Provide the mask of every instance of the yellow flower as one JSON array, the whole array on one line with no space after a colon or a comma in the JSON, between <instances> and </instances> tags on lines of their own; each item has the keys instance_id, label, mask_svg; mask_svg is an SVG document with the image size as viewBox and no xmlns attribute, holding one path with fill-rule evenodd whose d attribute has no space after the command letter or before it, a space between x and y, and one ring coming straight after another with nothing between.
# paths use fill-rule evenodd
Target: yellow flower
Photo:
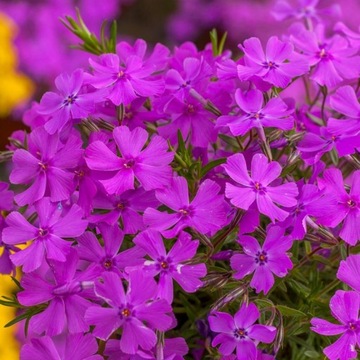
<instances>
[{"instance_id":1,"label":"yellow flower","mask_svg":"<svg viewBox=\"0 0 360 360\"><path fill-rule=\"evenodd\" d=\"M17 55L12 42L16 32L16 28L13 22L6 16L0 13L0 117L9 115L14 108L29 99L34 89L31 80L17 70Z\"/></svg>"},{"instance_id":2,"label":"yellow flower","mask_svg":"<svg viewBox=\"0 0 360 360\"><path fill-rule=\"evenodd\" d=\"M16 325L4 329L4 325L14 319L15 315L15 309L7 307L0 305L0 340L1 338L0 347L0 360L19 360L19 345L15 338ZM9 276L0 275L0 296L10 296L12 291L14 288L14 284Z\"/></svg>"}]
</instances>

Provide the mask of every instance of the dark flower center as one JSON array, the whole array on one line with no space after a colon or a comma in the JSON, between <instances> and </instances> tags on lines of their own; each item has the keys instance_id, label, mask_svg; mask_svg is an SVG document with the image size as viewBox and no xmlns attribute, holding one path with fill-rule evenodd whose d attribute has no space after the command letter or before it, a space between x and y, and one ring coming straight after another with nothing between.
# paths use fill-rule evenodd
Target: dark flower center
<instances>
[{"instance_id":1,"label":"dark flower center","mask_svg":"<svg viewBox=\"0 0 360 360\"><path fill-rule=\"evenodd\" d=\"M275 62L271 61L265 62L267 61L263 62L263 66L266 68L271 69L275 69L279 67Z\"/></svg>"},{"instance_id":2,"label":"dark flower center","mask_svg":"<svg viewBox=\"0 0 360 360\"><path fill-rule=\"evenodd\" d=\"M110 269L111 268L113 264L112 265L112 260L110 259L106 259L103 264L106 269Z\"/></svg>"},{"instance_id":3,"label":"dark flower center","mask_svg":"<svg viewBox=\"0 0 360 360\"><path fill-rule=\"evenodd\" d=\"M260 252L259 251L256 255L255 262L260 265L265 265L263 264L267 263L268 260L267 253L264 251Z\"/></svg>"},{"instance_id":4,"label":"dark flower center","mask_svg":"<svg viewBox=\"0 0 360 360\"><path fill-rule=\"evenodd\" d=\"M66 106L73 104L76 101L77 97L77 96L73 94L71 95L70 95L65 99L63 103L65 107Z\"/></svg>"},{"instance_id":5,"label":"dark flower center","mask_svg":"<svg viewBox=\"0 0 360 360\"><path fill-rule=\"evenodd\" d=\"M168 269L169 265L166 261L162 261L160 264L161 268L164 269Z\"/></svg>"},{"instance_id":6,"label":"dark flower center","mask_svg":"<svg viewBox=\"0 0 360 360\"><path fill-rule=\"evenodd\" d=\"M235 338L240 339L244 339L247 335L248 334L246 330L242 328L240 329L235 330L234 334Z\"/></svg>"},{"instance_id":7,"label":"dark flower center","mask_svg":"<svg viewBox=\"0 0 360 360\"><path fill-rule=\"evenodd\" d=\"M358 325L356 321L352 321L348 323L348 329L352 331L357 331L358 329Z\"/></svg>"},{"instance_id":8,"label":"dark flower center","mask_svg":"<svg viewBox=\"0 0 360 360\"><path fill-rule=\"evenodd\" d=\"M125 207L126 206L122 203L120 202L116 204L116 208L120 210L123 210Z\"/></svg>"},{"instance_id":9,"label":"dark flower center","mask_svg":"<svg viewBox=\"0 0 360 360\"><path fill-rule=\"evenodd\" d=\"M355 206L357 205L355 201L351 199L350 198L347 202L348 206L351 208L357 207Z\"/></svg>"},{"instance_id":10,"label":"dark flower center","mask_svg":"<svg viewBox=\"0 0 360 360\"><path fill-rule=\"evenodd\" d=\"M130 159L126 161L123 166L127 169L128 169L132 168L135 164L135 160L134 159Z\"/></svg>"},{"instance_id":11,"label":"dark flower center","mask_svg":"<svg viewBox=\"0 0 360 360\"><path fill-rule=\"evenodd\" d=\"M49 234L49 230L47 229L39 228L38 231L38 236L40 237L44 237L48 235Z\"/></svg>"},{"instance_id":12,"label":"dark flower center","mask_svg":"<svg viewBox=\"0 0 360 360\"><path fill-rule=\"evenodd\" d=\"M256 182L254 182L253 185L253 189L257 192L262 192L262 193L266 191L266 187L265 189L261 184L262 183Z\"/></svg>"},{"instance_id":13,"label":"dark flower center","mask_svg":"<svg viewBox=\"0 0 360 360\"><path fill-rule=\"evenodd\" d=\"M131 316L131 311L127 308L126 308L121 311L121 315L126 318L130 316Z\"/></svg>"},{"instance_id":14,"label":"dark flower center","mask_svg":"<svg viewBox=\"0 0 360 360\"><path fill-rule=\"evenodd\" d=\"M48 165L43 163L44 162L39 162L38 164L41 168L42 170L46 171L48 167Z\"/></svg>"},{"instance_id":15,"label":"dark flower center","mask_svg":"<svg viewBox=\"0 0 360 360\"><path fill-rule=\"evenodd\" d=\"M188 104L187 107L187 112L190 113L194 113L195 112L195 108L194 105L190 104Z\"/></svg>"}]
</instances>

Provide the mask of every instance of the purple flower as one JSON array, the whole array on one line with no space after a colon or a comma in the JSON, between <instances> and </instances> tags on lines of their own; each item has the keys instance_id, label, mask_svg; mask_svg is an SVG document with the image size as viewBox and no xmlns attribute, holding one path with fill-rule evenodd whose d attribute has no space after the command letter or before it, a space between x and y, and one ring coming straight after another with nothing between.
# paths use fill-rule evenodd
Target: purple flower
<instances>
[{"instance_id":1,"label":"purple flower","mask_svg":"<svg viewBox=\"0 0 360 360\"><path fill-rule=\"evenodd\" d=\"M327 7L319 8L319 0L297 0L297 6L292 6L291 2L284 0L278 0L275 5L272 13L276 20L281 21L288 19L294 18L300 20L304 19L308 21L314 20L317 22L321 22L323 18L327 19L328 17L333 16L339 15L341 11L339 4L332 4Z\"/></svg>"},{"instance_id":2,"label":"purple flower","mask_svg":"<svg viewBox=\"0 0 360 360\"><path fill-rule=\"evenodd\" d=\"M129 104L138 97L147 97L156 95L160 95L163 91L164 87L162 80L150 80L151 75L156 69L150 64L145 65L139 56L132 55L120 61L119 56L115 54L105 54L100 56L98 62L91 59L89 61L94 73L89 82L97 89L105 89L107 98L111 100L116 105L125 104Z\"/></svg>"},{"instance_id":3,"label":"purple flower","mask_svg":"<svg viewBox=\"0 0 360 360\"><path fill-rule=\"evenodd\" d=\"M360 255L349 255L346 260L341 260L339 268L337 274L337 278L348 285L353 289L360 293L360 284L359 280L360 276Z\"/></svg>"},{"instance_id":4,"label":"purple flower","mask_svg":"<svg viewBox=\"0 0 360 360\"><path fill-rule=\"evenodd\" d=\"M87 294L83 289L83 282L87 282L93 280L97 274L84 271L76 273L78 262L78 257L76 251L72 249L67 257L65 262L50 261L50 268L46 272L42 269L32 273L24 275L21 281L22 291L17 294L20 304L27 306L31 306L48 303L48 305L44 311L33 316L30 321L30 330L38 334L45 334L49 336L57 335L61 333L65 330L73 334L87 331L89 327L84 320L85 311L92 304L83 297Z\"/></svg>"},{"instance_id":5,"label":"purple flower","mask_svg":"<svg viewBox=\"0 0 360 360\"><path fill-rule=\"evenodd\" d=\"M352 185L349 193L345 190L343 178L341 171L334 168L325 170L323 176L322 187L324 191L324 196L310 205L312 215L317 216L317 220L320 224L334 228L342 222L343 222L339 235L344 241L351 245L355 245L360 239L360 227L358 226L360 219L360 170L355 171L352 176Z\"/></svg>"},{"instance_id":6,"label":"purple flower","mask_svg":"<svg viewBox=\"0 0 360 360\"><path fill-rule=\"evenodd\" d=\"M251 204L256 200L256 202L259 212L267 216L274 222L276 220L283 221L287 217L289 213L279 208L275 203L285 207L291 207L297 205L296 197L299 193L295 183L287 183L276 186L268 186L281 175L281 167L278 162L272 161L269 163L265 155L261 154L255 154L252 159L251 166L251 178L248 173L244 156L241 154L235 154L227 159L227 163L224 167L227 173L237 184L237 186L230 183L226 183L226 187L225 194L230 200L233 205L244 210L248 210Z\"/></svg>"},{"instance_id":7,"label":"purple flower","mask_svg":"<svg viewBox=\"0 0 360 360\"><path fill-rule=\"evenodd\" d=\"M339 324L334 324L319 318L314 318L310 321L312 326L311 330L321 335L330 336L342 334L342 336L334 343L323 350L324 354L331 360L341 360L356 359L358 354L355 349L360 335L360 322L359 318L360 298L360 294L356 292L338 290L330 301L330 308L333 317L341 323Z\"/></svg>"},{"instance_id":8,"label":"purple flower","mask_svg":"<svg viewBox=\"0 0 360 360\"><path fill-rule=\"evenodd\" d=\"M51 116L44 126L46 130L49 134L54 134L55 132L59 132L72 120L89 117L87 116L95 110L94 101L90 94L81 94L81 88L83 84L83 69L78 69L73 72L71 76L67 74L62 74L55 79L55 84L60 94L52 92L48 92L43 95L38 112L41 114Z\"/></svg>"},{"instance_id":9,"label":"purple flower","mask_svg":"<svg viewBox=\"0 0 360 360\"><path fill-rule=\"evenodd\" d=\"M168 113L171 118L171 122L168 124L158 128L159 133L166 138L169 138L173 144L177 142L177 134L180 129L183 139L189 139L189 142L195 147L199 147L206 148L211 143L215 142L217 137L217 132L214 127L214 124L212 120L212 116L203 106L199 101L190 96L186 96L185 99L174 99L166 108L166 113Z\"/></svg>"},{"instance_id":10,"label":"purple flower","mask_svg":"<svg viewBox=\"0 0 360 360\"><path fill-rule=\"evenodd\" d=\"M32 241L30 245L24 249L10 256L13 263L17 266L23 266L23 272L30 272L40 267L46 259L56 260L62 262L66 261L66 256L70 249L71 243L64 240L64 238L78 237L85 231L88 221L82 220L83 212L81 208L75 204L66 212L55 204L50 202L50 198L43 198L37 202L34 206L39 218L38 226L31 225L20 212L12 212L7 216L6 221L8 227L3 230L3 243L11 245L20 244Z\"/></svg>"},{"instance_id":11,"label":"purple flower","mask_svg":"<svg viewBox=\"0 0 360 360\"><path fill-rule=\"evenodd\" d=\"M242 279L249 274L254 273L250 284L259 294L262 290L266 295L274 284L274 274L279 277L284 277L292 267L292 263L286 251L290 249L292 245L292 241L289 236L284 236L284 231L281 227L275 226L270 226L267 231L267 235L264 243L261 247L257 240L251 236L243 235L239 237L239 242L242 246L244 254L235 254L231 259L231 268L237 272L233 275L235 279Z\"/></svg>"},{"instance_id":12,"label":"purple flower","mask_svg":"<svg viewBox=\"0 0 360 360\"><path fill-rule=\"evenodd\" d=\"M94 213L89 217L89 221L93 223L104 222L110 225L117 223L119 219L125 234L134 234L144 229L143 217L140 213L144 212L147 207L155 207L159 205L159 201L155 197L155 191L146 191L141 187L134 190L129 190L119 195L109 195L102 188L97 194L93 201ZM108 212L104 212L104 210L108 210Z\"/></svg>"},{"instance_id":13,"label":"purple flower","mask_svg":"<svg viewBox=\"0 0 360 360\"><path fill-rule=\"evenodd\" d=\"M220 186L212 180L206 180L200 185L196 195L192 201L189 201L189 196L188 185L186 179L182 177L174 177L171 186L165 189L156 191L156 196L158 200L169 208L175 212L171 213L162 212L152 208L145 209L144 218L144 222L151 228L159 231L166 237L170 238L174 237L183 229L187 227L191 227L203 234L212 234L221 228L225 223L227 219L227 206L222 195L219 195L220 190Z\"/></svg>"},{"instance_id":14,"label":"purple flower","mask_svg":"<svg viewBox=\"0 0 360 360\"><path fill-rule=\"evenodd\" d=\"M240 80L251 80L254 78L258 78L277 87L283 88L287 87L292 79L298 76L305 74L309 69L309 65L307 61L302 59L300 55L296 54L292 45L281 41L276 36L272 36L268 41L266 48L266 52L264 53L260 40L257 38L253 37L244 41L244 46L239 45L240 49L244 52L244 59L245 65L238 65L237 70Z\"/></svg>"},{"instance_id":15,"label":"purple flower","mask_svg":"<svg viewBox=\"0 0 360 360\"><path fill-rule=\"evenodd\" d=\"M294 124L294 119L291 115L293 110L289 109L285 102L280 98L278 97L270 99L268 103L264 105L263 93L258 90L250 90L244 94L240 89L237 89L235 93L235 100L237 104L242 111L242 113L238 115L228 115L219 117L217 121L217 126L228 126L231 132L235 136L243 136L254 127L258 130L260 138L265 141L264 127L272 127L284 130L289 130L293 128Z\"/></svg>"},{"instance_id":16,"label":"purple flower","mask_svg":"<svg viewBox=\"0 0 360 360\"><path fill-rule=\"evenodd\" d=\"M6 210L7 211L11 210L13 207L14 192L9 190L9 184L8 184L4 182L0 182L0 200L1 198L0 207L0 211Z\"/></svg>"},{"instance_id":17,"label":"purple flower","mask_svg":"<svg viewBox=\"0 0 360 360\"><path fill-rule=\"evenodd\" d=\"M150 350L155 346L157 339L154 329L162 331L169 329L172 323L172 318L168 315L171 311L171 306L164 300L153 300L157 292L157 286L154 280L143 275L141 271L132 271L129 276L129 285L126 295L121 280L115 273L109 272L103 273L102 277L95 285L95 291L98 297L104 300L110 307L93 306L88 309L85 316L86 321L91 325L95 326L93 333L95 336L103 340L107 340L113 332L122 327L122 333L120 341L120 350L128 354L136 354L139 349Z\"/></svg>"},{"instance_id":18,"label":"purple flower","mask_svg":"<svg viewBox=\"0 0 360 360\"><path fill-rule=\"evenodd\" d=\"M147 273L152 276L159 275L159 279L158 296L164 299L171 304L173 300L173 279L187 292L192 293L197 291L203 284L200 279L206 275L206 268L205 264L201 264L187 265L186 262L193 258L199 245L199 240L192 241L190 235L182 232L179 236L173 247L167 252L162 239L160 233L154 230L148 230L141 233L133 240L135 244L142 248L149 256L153 260L146 260L142 268Z\"/></svg>"},{"instance_id":19,"label":"purple flower","mask_svg":"<svg viewBox=\"0 0 360 360\"><path fill-rule=\"evenodd\" d=\"M104 246L103 248L97 238L92 232L88 231L77 239L78 245L77 250L80 258L89 262L93 270L96 271L99 276L105 271L109 271L116 272L119 276L124 271L125 267L139 265L143 263L144 251L138 247L133 247L129 249L119 252L124 237L123 232L119 229L118 225L110 226L106 224L101 224L99 228L103 238Z\"/></svg>"},{"instance_id":20,"label":"purple flower","mask_svg":"<svg viewBox=\"0 0 360 360\"><path fill-rule=\"evenodd\" d=\"M73 169L77 166L83 152L78 136L71 135L64 145L60 140L58 134L50 135L41 127L33 130L29 137L29 150L19 149L14 152L13 159L13 169L10 175L10 181L14 184L31 184L29 188L15 196L15 201L21 206L32 204L45 196L50 196L51 201L56 201L67 200L74 189L73 179L75 175L68 170Z\"/></svg>"},{"instance_id":21,"label":"purple flower","mask_svg":"<svg viewBox=\"0 0 360 360\"><path fill-rule=\"evenodd\" d=\"M102 141L94 141L86 150L86 162L90 169L99 171L116 173L115 175L106 180L100 180L108 193L119 195L127 190L134 189L134 182L135 178L139 181L146 191L161 188L169 184L171 180L172 171L169 165L173 158L173 153L167 151L168 147L167 143L162 137L155 135L145 149L142 150L148 139L148 135L147 131L141 128L135 128L132 132L126 126L121 126L114 129L113 134L116 144L121 154L121 157L116 156Z\"/></svg>"},{"instance_id":22,"label":"purple flower","mask_svg":"<svg viewBox=\"0 0 360 360\"><path fill-rule=\"evenodd\" d=\"M353 79L359 77L360 67L360 57L355 55L359 49L349 47L348 41L343 37L339 35L335 35L331 38L327 39L324 34L325 30L323 25L318 25L313 33L304 29L291 37L291 41L294 43L295 47L303 53L310 65L314 67L310 77L314 81L323 86L334 87L345 79Z\"/></svg>"},{"instance_id":23,"label":"purple flower","mask_svg":"<svg viewBox=\"0 0 360 360\"><path fill-rule=\"evenodd\" d=\"M96 354L98 350L98 345L95 338L90 334L85 334L79 333L77 334L70 334L57 336L52 338L45 336L38 338L33 338L30 343L24 345L21 350L20 357L23 360L60 360L58 359L67 360L103 360L102 356Z\"/></svg>"},{"instance_id":24,"label":"purple flower","mask_svg":"<svg viewBox=\"0 0 360 360\"><path fill-rule=\"evenodd\" d=\"M271 343L274 339L276 335L276 328L272 326L267 326L253 323L261 316L255 304L251 303L247 306L244 302L233 318L230 314L222 312L214 312L208 318L211 330L220 334L216 335L212 342L212 346L216 346L220 344L219 350L221 354L227 356L232 354L236 348L237 360L243 360L256 359L257 353L257 347L258 342Z\"/></svg>"},{"instance_id":25,"label":"purple flower","mask_svg":"<svg viewBox=\"0 0 360 360\"><path fill-rule=\"evenodd\" d=\"M164 340L164 345L158 344L155 349L149 351L145 351L139 350L136 355L132 355L126 354L120 350L119 340L109 339L106 344L104 355L108 356L108 360L156 360L156 358L160 358L164 360L184 360L183 356L187 354L188 350L188 346L183 338L173 338Z\"/></svg>"}]
</instances>

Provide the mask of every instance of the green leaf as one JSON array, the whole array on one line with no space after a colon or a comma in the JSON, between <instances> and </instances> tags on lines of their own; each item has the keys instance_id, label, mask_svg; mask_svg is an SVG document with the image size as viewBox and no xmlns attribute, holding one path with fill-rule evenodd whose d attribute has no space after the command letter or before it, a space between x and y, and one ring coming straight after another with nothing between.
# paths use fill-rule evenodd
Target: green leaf
<instances>
[{"instance_id":1,"label":"green leaf","mask_svg":"<svg viewBox=\"0 0 360 360\"><path fill-rule=\"evenodd\" d=\"M301 311L296 309L291 308L284 305L277 305L276 308L280 311L283 316L296 317L307 317L307 315Z\"/></svg>"},{"instance_id":2,"label":"green leaf","mask_svg":"<svg viewBox=\"0 0 360 360\"><path fill-rule=\"evenodd\" d=\"M221 159L217 159L210 162L204 167L202 168L201 173L201 178L203 177L215 167L225 163L227 159L225 158L219 158Z\"/></svg>"},{"instance_id":3,"label":"green leaf","mask_svg":"<svg viewBox=\"0 0 360 360\"><path fill-rule=\"evenodd\" d=\"M320 358L318 357L322 356L317 352L314 350L308 350L304 352L304 355L309 358L318 359Z\"/></svg>"}]
</instances>

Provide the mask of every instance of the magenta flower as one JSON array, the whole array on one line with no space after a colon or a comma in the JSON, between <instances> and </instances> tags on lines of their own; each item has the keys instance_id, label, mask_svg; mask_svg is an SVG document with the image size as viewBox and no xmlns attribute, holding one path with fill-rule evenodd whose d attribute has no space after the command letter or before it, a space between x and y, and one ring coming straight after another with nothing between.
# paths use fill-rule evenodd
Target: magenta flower
<instances>
[{"instance_id":1,"label":"magenta flower","mask_svg":"<svg viewBox=\"0 0 360 360\"><path fill-rule=\"evenodd\" d=\"M65 241L64 238L71 238L80 236L85 230L88 223L82 219L83 215L82 209L74 203L67 212L53 203L51 203L49 198L44 198L37 202L34 206L39 218L39 222L37 226L31 224L18 212L12 212L7 216L6 221L8 227L3 230L3 243L11 245L21 244L29 241L33 241L30 245L24 249L10 256L13 263L17 266L23 266L23 272L30 272L40 267L46 259L56 260L62 262L66 261L66 256L69 252L72 243Z\"/></svg>"},{"instance_id":2,"label":"magenta flower","mask_svg":"<svg viewBox=\"0 0 360 360\"><path fill-rule=\"evenodd\" d=\"M89 217L89 221L93 223L104 222L110 225L117 223L119 219L125 234L134 234L145 228L143 221L143 216L141 215L147 207L155 207L159 205L159 201L155 197L155 191L146 191L141 187L134 190L129 190L119 195L108 195L102 188L97 194L94 199L93 204L94 209L93 214Z\"/></svg>"},{"instance_id":3,"label":"magenta flower","mask_svg":"<svg viewBox=\"0 0 360 360\"><path fill-rule=\"evenodd\" d=\"M126 126L121 126L114 129L113 134L116 144L121 154L121 157L116 156L102 141L94 141L86 150L86 162L90 169L99 171L116 173L115 175L106 180L100 180L108 193L119 195L127 190L134 189L134 182L135 178L139 181L146 191L161 188L168 185L171 180L172 170L169 165L173 158L173 153L167 151L168 146L165 140L159 136L153 136L150 142L144 150L142 150L148 139L148 135L147 131L141 128L135 128L132 132Z\"/></svg>"},{"instance_id":4,"label":"magenta flower","mask_svg":"<svg viewBox=\"0 0 360 360\"><path fill-rule=\"evenodd\" d=\"M167 213L151 208L146 209L144 216L144 222L151 228L159 231L166 237L170 238L174 237L183 229L187 227L191 227L204 234L213 234L225 224L227 219L227 206L222 195L219 195L220 190L220 186L212 180L206 180L200 185L197 193L193 200L189 202L189 196L188 185L186 179L182 177L174 177L171 186L165 189L156 191L156 196L158 200L169 208L175 212Z\"/></svg>"},{"instance_id":5,"label":"magenta flower","mask_svg":"<svg viewBox=\"0 0 360 360\"><path fill-rule=\"evenodd\" d=\"M353 79L359 77L360 67L360 57L355 55L359 49L349 47L348 41L343 37L339 35L335 35L329 39L325 38L325 30L323 25L318 25L314 31L308 31L304 29L293 36L291 36L291 40L297 49L302 52L308 61L310 66L314 67L310 77L314 81L323 86L334 87L345 79Z\"/></svg>"},{"instance_id":6,"label":"magenta flower","mask_svg":"<svg viewBox=\"0 0 360 360\"><path fill-rule=\"evenodd\" d=\"M10 181L14 184L22 184L26 185L30 184L29 188L15 196L15 201L21 206L32 204L45 196L50 196L51 201L56 201L67 200L74 189L73 179L75 175L68 170L76 168L82 155L81 143L78 137L71 135L64 145L60 140L58 134L50 135L41 127L33 130L29 137L29 150L19 149L14 152L13 159L13 169L10 175Z\"/></svg>"},{"instance_id":7,"label":"magenta flower","mask_svg":"<svg viewBox=\"0 0 360 360\"><path fill-rule=\"evenodd\" d=\"M41 114L50 116L50 119L45 123L44 127L49 134L53 134L62 130L70 121L88 117L95 109L93 97L89 94L81 94L81 88L83 84L83 69L77 69L70 76L67 74L62 74L55 79L55 84L60 94L52 92L48 92L44 94L40 102L40 106L38 112Z\"/></svg>"},{"instance_id":8,"label":"magenta flower","mask_svg":"<svg viewBox=\"0 0 360 360\"><path fill-rule=\"evenodd\" d=\"M249 176L246 165L244 156L241 154L236 154L227 158L227 162L224 166L226 172L237 184L236 186L230 183L226 183L226 187L225 194L233 205L244 210L248 210L252 203L256 201L259 212L267 216L274 222L276 220L283 221L287 217L289 213L275 205L275 203L285 207L291 207L297 204L296 196L298 195L298 190L295 183L287 183L276 186L268 186L281 175L281 167L278 162L272 161L269 163L265 155L261 154L255 154L252 159L251 166L251 177Z\"/></svg>"},{"instance_id":9,"label":"magenta flower","mask_svg":"<svg viewBox=\"0 0 360 360\"><path fill-rule=\"evenodd\" d=\"M166 108L166 112L171 116L171 122L158 128L159 133L164 137L170 139L171 143L176 144L177 142L177 134L180 129L183 139L189 139L189 142L195 147L207 148L208 144L215 142L217 137L217 133L212 117L213 117L204 107L199 101L188 95L185 99L174 99Z\"/></svg>"},{"instance_id":10,"label":"magenta flower","mask_svg":"<svg viewBox=\"0 0 360 360\"><path fill-rule=\"evenodd\" d=\"M237 360L242 360L257 359L257 345L259 342L270 343L273 341L276 335L276 328L272 326L267 326L258 324L254 324L260 316L260 314L255 304L251 303L247 306L244 302L233 318L230 314L222 312L215 312L210 315L208 319L211 330L220 334L216 335L212 342L212 346L216 346L220 344L219 351L221 354L226 356L231 355L234 351L236 349Z\"/></svg>"},{"instance_id":11,"label":"magenta flower","mask_svg":"<svg viewBox=\"0 0 360 360\"><path fill-rule=\"evenodd\" d=\"M343 178L341 171L338 169L332 168L324 171L323 179L324 196L319 200L311 204L311 213L318 218L316 219L320 224L331 227L335 227L342 223L342 226L339 235L344 241L351 245L355 245L360 239L360 227L358 226L360 219L360 170L354 171L352 179L352 185L349 193L345 190Z\"/></svg>"},{"instance_id":12,"label":"magenta flower","mask_svg":"<svg viewBox=\"0 0 360 360\"><path fill-rule=\"evenodd\" d=\"M349 286L356 291L360 293L360 284L359 280L360 274L360 255L349 255L346 259L341 261L337 274L337 278Z\"/></svg>"},{"instance_id":13,"label":"magenta flower","mask_svg":"<svg viewBox=\"0 0 360 360\"><path fill-rule=\"evenodd\" d=\"M90 334L85 334L80 333L76 334L72 334L62 335L52 338L45 336L38 338L33 338L30 343L24 345L21 349L20 358L23 360L60 360L58 359L67 360L101 360L104 358L99 355L95 355L98 350L98 345L95 338Z\"/></svg>"},{"instance_id":14,"label":"magenta flower","mask_svg":"<svg viewBox=\"0 0 360 360\"><path fill-rule=\"evenodd\" d=\"M250 90L244 94L240 89L237 89L235 93L235 100L237 104L242 111L242 113L238 115L227 115L219 117L217 121L217 126L228 126L231 132L235 136L242 136L255 127L258 130L260 138L265 141L264 127L272 127L284 130L289 130L293 128L294 124L294 120L292 116L290 116L293 112L280 97L270 99L268 103L264 105L263 93L258 90Z\"/></svg>"},{"instance_id":15,"label":"magenta flower","mask_svg":"<svg viewBox=\"0 0 360 360\"><path fill-rule=\"evenodd\" d=\"M135 237L134 243L144 250L152 260L146 260L142 268L147 273L152 276L159 275L158 297L165 299L170 305L173 300L173 279L188 293L196 292L203 284L200 279L206 275L206 268L205 264L186 265L186 262L190 260L196 255L196 251L199 245L199 240L192 241L189 234L181 232L173 247L167 252L162 239L160 233L154 230L146 230Z\"/></svg>"},{"instance_id":16,"label":"magenta flower","mask_svg":"<svg viewBox=\"0 0 360 360\"><path fill-rule=\"evenodd\" d=\"M157 286L154 279L143 276L142 271L132 271L129 276L129 285L126 295L121 280L115 273L109 272L103 273L101 281L96 282L95 287L95 291L98 297L104 300L110 307L91 306L86 313L85 318L89 325L94 325L93 335L103 340L107 340L113 332L119 328L122 328L122 333L120 341L120 350L128 354L136 354L139 349L146 350L152 349L156 343L157 339L154 329L164 331L170 328L173 319L169 316L172 307L164 300L153 300L157 292Z\"/></svg>"},{"instance_id":17,"label":"magenta flower","mask_svg":"<svg viewBox=\"0 0 360 360\"><path fill-rule=\"evenodd\" d=\"M287 87L292 79L298 76L305 74L309 69L309 63L299 55L295 53L292 44L280 41L275 35L268 40L266 47L266 52L264 53L260 40L257 38L253 37L244 41L244 46L239 45L240 49L244 52L244 59L245 65L238 65L237 70L240 80L251 80L254 78L258 78L277 87L283 88Z\"/></svg>"},{"instance_id":18,"label":"magenta flower","mask_svg":"<svg viewBox=\"0 0 360 360\"><path fill-rule=\"evenodd\" d=\"M90 59L89 61L94 73L90 80L91 85L98 89L105 89L107 98L115 105L125 104L129 104L138 97L147 97L161 94L164 88L163 81L151 79L151 75L155 70L151 64L145 65L139 56L132 55L120 61L119 56L115 54L104 54L99 57L99 63Z\"/></svg>"},{"instance_id":19,"label":"magenta flower","mask_svg":"<svg viewBox=\"0 0 360 360\"><path fill-rule=\"evenodd\" d=\"M17 294L20 304L27 306L31 306L48 303L48 305L44 311L33 316L30 321L30 330L38 334L44 334L50 336L58 335L65 330L72 334L88 331L89 327L84 320L85 311L92 304L83 297L87 295L83 287L83 283L91 281L96 277L95 273L84 271L77 273L78 259L76 251L72 249L66 259L66 262L50 261L50 267L46 272L42 269L30 274L25 274L21 281L22 291Z\"/></svg>"},{"instance_id":20,"label":"magenta flower","mask_svg":"<svg viewBox=\"0 0 360 360\"><path fill-rule=\"evenodd\" d=\"M0 211L6 210L7 211L11 210L13 208L14 192L9 190L9 184L8 184L4 182L0 182L0 200L1 198L0 207Z\"/></svg>"},{"instance_id":21,"label":"magenta flower","mask_svg":"<svg viewBox=\"0 0 360 360\"><path fill-rule=\"evenodd\" d=\"M339 15L341 11L340 4L332 4L326 7L319 7L319 0L297 0L297 5L293 7L293 4L287 0L278 0L275 5L272 13L276 20L281 21L288 19L294 18L298 20L305 20L309 21L313 20L317 22L321 22L323 18L327 19L329 17Z\"/></svg>"},{"instance_id":22,"label":"magenta flower","mask_svg":"<svg viewBox=\"0 0 360 360\"><path fill-rule=\"evenodd\" d=\"M138 247L133 247L123 251L119 252L124 238L123 232L119 229L118 225L110 226L106 224L101 224L99 228L103 238L104 243L104 247L101 246L98 239L92 232L88 231L77 239L78 245L77 249L80 259L85 260L90 264L92 271L97 273L99 277L104 271L111 271L121 275L126 266L133 266L143 264L144 260L143 256L145 255L144 251Z\"/></svg>"},{"instance_id":23,"label":"magenta flower","mask_svg":"<svg viewBox=\"0 0 360 360\"><path fill-rule=\"evenodd\" d=\"M274 274L279 277L284 277L293 266L291 260L286 252L292 247L292 241L289 236L284 236L284 231L281 227L275 226L270 226L267 231L267 235L264 244L261 246L255 238L245 235L240 236L239 242L242 246L244 254L235 254L231 259L231 268L235 270L234 279L242 279L249 274L254 273L250 284L259 294L262 290L266 295L274 284Z\"/></svg>"},{"instance_id":24,"label":"magenta flower","mask_svg":"<svg viewBox=\"0 0 360 360\"><path fill-rule=\"evenodd\" d=\"M342 336L333 344L324 348L323 353L331 360L342 360L357 359L358 354L355 348L358 344L358 340L360 336L360 321L359 316L360 300L360 296L359 292L338 290L330 301L330 308L333 317L341 323L339 324L334 324L319 318L313 318L311 321L311 330L321 335L330 336L342 334Z\"/></svg>"},{"instance_id":25,"label":"magenta flower","mask_svg":"<svg viewBox=\"0 0 360 360\"><path fill-rule=\"evenodd\" d=\"M130 355L125 353L120 350L119 340L109 339L106 344L104 355L108 356L108 360L155 360L157 355L162 354L163 355L162 360L184 360L184 355L188 354L188 347L184 339L179 337L180 338L172 338L164 340L164 346L157 345L158 350L161 346L161 353L155 348L149 351L145 351L139 350L136 355Z\"/></svg>"}]
</instances>

